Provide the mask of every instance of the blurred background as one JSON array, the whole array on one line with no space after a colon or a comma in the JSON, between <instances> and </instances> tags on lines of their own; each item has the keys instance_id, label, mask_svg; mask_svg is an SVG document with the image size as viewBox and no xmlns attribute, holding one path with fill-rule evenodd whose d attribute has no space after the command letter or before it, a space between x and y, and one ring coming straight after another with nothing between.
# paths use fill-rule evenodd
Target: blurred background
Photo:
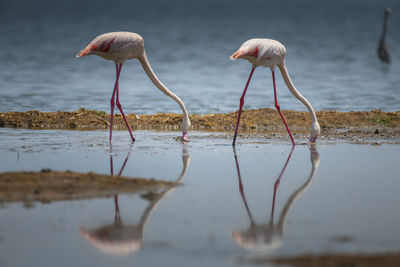
<instances>
[{"instance_id":1,"label":"blurred background","mask_svg":"<svg viewBox=\"0 0 400 267\"><path fill-rule=\"evenodd\" d=\"M278 40L287 47L287 66L296 87L311 103L316 110L336 110L343 111L381 109L385 111L400 111L400 1L396 0L281 0L247 1L143 0L139 1L117 0L110 1L100 0L79 1L75 0L0 0L0 112L35 110L44 111L75 110L81 107L109 112L109 103L115 79L114 63L94 56L78 59L74 56L99 34L112 31L133 31L143 36L149 61L160 80L183 100L191 114L230 112L238 110L239 100L251 67L245 60L231 61L228 57L238 49L243 42L250 38L264 37ZM120 97L125 113L152 114L158 112L180 112L180 106L157 90L148 78L137 60L129 60L123 66L120 83ZM244 108L274 107L271 72L264 68L258 68L250 85ZM391 48L392 64L381 63L377 55L377 47L382 30L384 9L389 5L393 11L388 21L387 43ZM306 110L304 106L291 95L278 73L277 80L279 102L282 109Z\"/></svg>"}]
</instances>

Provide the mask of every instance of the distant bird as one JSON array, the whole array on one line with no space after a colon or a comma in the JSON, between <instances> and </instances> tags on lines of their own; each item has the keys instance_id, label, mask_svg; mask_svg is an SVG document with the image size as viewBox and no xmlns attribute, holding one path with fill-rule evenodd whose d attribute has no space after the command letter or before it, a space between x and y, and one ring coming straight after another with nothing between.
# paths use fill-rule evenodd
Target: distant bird
<instances>
[{"instance_id":1,"label":"distant bird","mask_svg":"<svg viewBox=\"0 0 400 267\"><path fill-rule=\"evenodd\" d=\"M275 73L274 69L277 65L288 88L292 94L306 106L311 115L312 122L310 143L315 143L316 140L320 132L320 127L315 113L311 105L306 98L297 91L291 80L287 70L285 61L286 49L281 43L275 40L267 39L258 39L251 39L243 43L239 49L230 57L233 61L240 58L248 60L252 65L251 72L240 100L240 105L238 113L238 117L233 142L232 144L234 147L236 139L245 95L251 78L256 67L260 66L269 67L272 73L274 92L275 106L280 115L292 141L293 146L295 146L294 140L287 124L280 110L280 106L278 104L275 81Z\"/></svg>"},{"instance_id":2,"label":"distant bird","mask_svg":"<svg viewBox=\"0 0 400 267\"><path fill-rule=\"evenodd\" d=\"M147 58L144 47L144 40L139 34L130 32L110 32L98 36L89 43L76 57L83 57L89 55L96 55L108 60L114 60L116 67L116 80L111 99L110 137L109 138L111 143L112 137L114 106L116 104L122 115L132 139L132 141L135 141L130 127L128 123L119 100L119 90L118 85L120 73L125 60L136 58L140 61L144 70L156 87L166 95L170 97L178 103L183 113L182 132L182 137L183 141L187 141L187 134L191 125L188 113L182 100L172 92L157 78L150 65Z\"/></svg>"},{"instance_id":3,"label":"distant bird","mask_svg":"<svg viewBox=\"0 0 400 267\"><path fill-rule=\"evenodd\" d=\"M392 11L391 9L387 7L385 10L384 15L383 28L381 37L379 43L377 51L379 57L383 62L390 63L391 60L390 55L390 50L386 42L385 37L386 39L387 26L387 22L388 18Z\"/></svg>"}]
</instances>

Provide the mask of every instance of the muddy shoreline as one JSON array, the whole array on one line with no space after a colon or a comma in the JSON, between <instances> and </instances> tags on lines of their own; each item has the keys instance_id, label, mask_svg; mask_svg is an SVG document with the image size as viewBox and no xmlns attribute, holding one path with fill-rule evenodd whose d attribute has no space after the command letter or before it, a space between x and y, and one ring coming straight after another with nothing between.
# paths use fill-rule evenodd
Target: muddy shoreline
<instances>
[{"instance_id":1,"label":"muddy shoreline","mask_svg":"<svg viewBox=\"0 0 400 267\"><path fill-rule=\"evenodd\" d=\"M94 173L83 173L68 171L55 171L48 169L44 169L41 171L24 171L0 173L0 204L14 202L23 202L27 206L31 206L35 201L46 203L60 201L95 198L104 197L109 197L118 194L131 194L147 192L155 193L159 189L163 189L179 185L173 182L160 181L151 179L106 175Z\"/></svg>"},{"instance_id":2,"label":"muddy shoreline","mask_svg":"<svg viewBox=\"0 0 400 267\"><path fill-rule=\"evenodd\" d=\"M178 184L150 179L120 177L91 173L80 173L69 171L63 172L45 169L37 172L14 172L0 173L0 205L7 205L11 203L23 203L28 209L38 202L44 203L82 199L110 197L116 194L138 194L145 193L145 197L155 196L159 190L178 186ZM326 140L338 139L351 140L385 140L390 143L400 143L400 112L384 112L377 110L366 112L347 112L325 111L317 112L321 127L321 139ZM49 113L36 111L0 113L0 127L31 129L95 130L109 128L109 114L98 111L82 109L73 112L66 112L62 111ZM385 266L400 266L400 251L377 253L351 253L305 254L292 257L263 257L238 260L253 265L260 265L271 264L279 266L366 266L370 267ZM276 110L270 109L245 110L241 122L240 134L242 138L251 137L256 137L289 140L286 131ZM229 138L233 136L237 112L222 114L191 115L192 126L191 131L221 132ZM180 131L182 116L178 114L162 114L144 115L128 114L128 121L134 130L157 130ZM283 111L289 125L295 137L299 139L308 140L310 121L308 112ZM121 116L117 114L115 120L115 130L124 130L125 126Z\"/></svg>"},{"instance_id":3,"label":"muddy shoreline","mask_svg":"<svg viewBox=\"0 0 400 267\"><path fill-rule=\"evenodd\" d=\"M360 267L379 267L383 266L388 267L395 267L400 266L400 252L389 252L379 254L345 253L318 255L300 255L296 257L283 257L277 258L255 259L250 261L250 263L258 265L263 265L267 263L272 263L281 266L306 267L341 267L345 266Z\"/></svg>"},{"instance_id":4,"label":"muddy shoreline","mask_svg":"<svg viewBox=\"0 0 400 267\"><path fill-rule=\"evenodd\" d=\"M378 110L370 111L353 111L349 112L327 111L316 112L321 128L321 139L326 140L338 139L357 140L391 140L397 142L400 138L400 111L390 112L385 112ZM0 127L34 129L92 130L109 128L110 115L102 111L96 111L82 108L73 112L60 111L56 112L47 112L33 111L0 113ZM287 134L279 115L274 109L264 108L243 111L240 127L240 134L264 138L287 139ZM177 131L181 129L182 115L178 114L157 113L153 115L147 115L127 114L127 119L133 130L160 130ZM191 130L225 132L229 135L234 131L237 117L237 111L232 113L193 115L189 116L192 123ZM295 138L308 139L311 120L307 111L282 111ZM121 130L126 128L121 115L116 113L114 123L114 129Z\"/></svg>"}]
</instances>

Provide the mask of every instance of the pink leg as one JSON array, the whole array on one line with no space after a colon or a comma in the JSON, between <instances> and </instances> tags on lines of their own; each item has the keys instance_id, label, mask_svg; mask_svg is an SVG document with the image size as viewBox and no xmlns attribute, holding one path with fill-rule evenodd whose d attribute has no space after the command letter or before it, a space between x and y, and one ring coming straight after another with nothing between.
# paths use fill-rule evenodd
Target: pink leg
<instances>
[{"instance_id":1,"label":"pink leg","mask_svg":"<svg viewBox=\"0 0 400 267\"><path fill-rule=\"evenodd\" d=\"M110 175L112 176L114 175L113 168L113 162L112 149L112 145L110 142Z\"/></svg>"},{"instance_id":2,"label":"pink leg","mask_svg":"<svg viewBox=\"0 0 400 267\"><path fill-rule=\"evenodd\" d=\"M118 82L121 69L121 68L118 67L118 64L116 64L116 79L112 95L110 103L111 108L110 117L110 135L109 139L110 143L112 139L113 121L114 114L115 100L115 95L117 91L118 86Z\"/></svg>"},{"instance_id":3,"label":"pink leg","mask_svg":"<svg viewBox=\"0 0 400 267\"><path fill-rule=\"evenodd\" d=\"M118 67L118 64L115 64L115 67L116 75L114 89L111 98L111 107L110 126L110 143L112 138L112 132L114 123L114 115L115 99L115 95L118 91L118 86L119 76L121 72L122 65L121 63Z\"/></svg>"},{"instance_id":4,"label":"pink leg","mask_svg":"<svg viewBox=\"0 0 400 267\"><path fill-rule=\"evenodd\" d=\"M240 99L240 105L238 113L238 117L237 121L236 128L232 145L235 146L235 142L237 137L238 127L239 127L240 119L242 111L242 109L244 102L244 98L250 81L252 76L255 69L256 68L252 68L251 72L250 73L249 77L242 95Z\"/></svg>"},{"instance_id":5,"label":"pink leg","mask_svg":"<svg viewBox=\"0 0 400 267\"><path fill-rule=\"evenodd\" d=\"M116 104L122 115L129 132L132 140L133 143L135 140L133 136L132 132L125 115L122 109L122 107L119 100L119 91L118 82L120 73L122 68L122 64L119 64L119 70L117 65L117 74L116 91Z\"/></svg>"},{"instance_id":6,"label":"pink leg","mask_svg":"<svg viewBox=\"0 0 400 267\"><path fill-rule=\"evenodd\" d=\"M295 145L295 143L291 133L287 124L284 118L282 113L281 113L279 104L278 103L276 89L275 78L275 74L273 69L271 69L272 73L273 81L274 92L275 106L281 117L288 132L290 136L292 142L293 148Z\"/></svg>"}]
</instances>

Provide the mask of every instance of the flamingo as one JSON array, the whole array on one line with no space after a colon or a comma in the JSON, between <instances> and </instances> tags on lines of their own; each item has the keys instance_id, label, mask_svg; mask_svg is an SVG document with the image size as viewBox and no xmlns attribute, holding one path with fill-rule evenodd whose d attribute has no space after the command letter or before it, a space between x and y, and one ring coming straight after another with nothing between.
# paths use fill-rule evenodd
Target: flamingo
<instances>
[{"instance_id":1,"label":"flamingo","mask_svg":"<svg viewBox=\"0 0 400 267\"><path fill-rule=\"evenodd\" d=\"M382 62L390 63L390 50L385 40L386 36L387 28L387 22L388 18L392 11L391 9L387 7L385 10L384 15L384 20L382 34L379 42L378 49L378 55Z\"/></svg>"},{"instance_id":2,"label":"flamingo","mask_svg":"<svg viewBox=\"0 0 400 267\"><path fill-rule=\"evenodd\" d=\"M182 100L165 86L157 77L151 67L147 58L144 47L144 40L139 34L130 32L110 32L98 36L91 41L76 57L83 57L89 55L96 55L108 60L112 60L115 62L116 70L116 78L111 100L110 133L109 139L111 143L112 136L114 109L115 104L119 109L127 127L133 143L135 141L130 127L121 106L119 99L119 89L118 84L122 66L125 60L136 58L139 60L145 72L158 89L178 103L183 113L182 132L182 141L188 141L187 136L191 123L185 106Z\"/></svg>"},{"instance_id":3,"label":"flamingo","mask_svg":"<svg viewBox=\"0 0 400 267\"><path fill-rule=\"evenodd\" d=\"M247 60L252 64L252 68L249 77L242 95L240 99L240 104L234 137L232 145L235 146L238 129L246 92L254 71L257 66L270 67L272 73L274 93L275 106L281 117L291 139L293 147L295 146L295 142L288 126L280 110L280 106L278 104L275 81L275 73L274 69L277 65L288 88L293 95L306 106L311 115L312 122L311 131L311 137L308 143L313 144L316 140L320 133L320 127L315 113L311 105L306 98L299 93L292 82L287 69L285 61L286 49L279 41L263 38L255 38L244 42L241 46L230 58L234 60L242 58Z\"/></svg>"}]
</instances>

